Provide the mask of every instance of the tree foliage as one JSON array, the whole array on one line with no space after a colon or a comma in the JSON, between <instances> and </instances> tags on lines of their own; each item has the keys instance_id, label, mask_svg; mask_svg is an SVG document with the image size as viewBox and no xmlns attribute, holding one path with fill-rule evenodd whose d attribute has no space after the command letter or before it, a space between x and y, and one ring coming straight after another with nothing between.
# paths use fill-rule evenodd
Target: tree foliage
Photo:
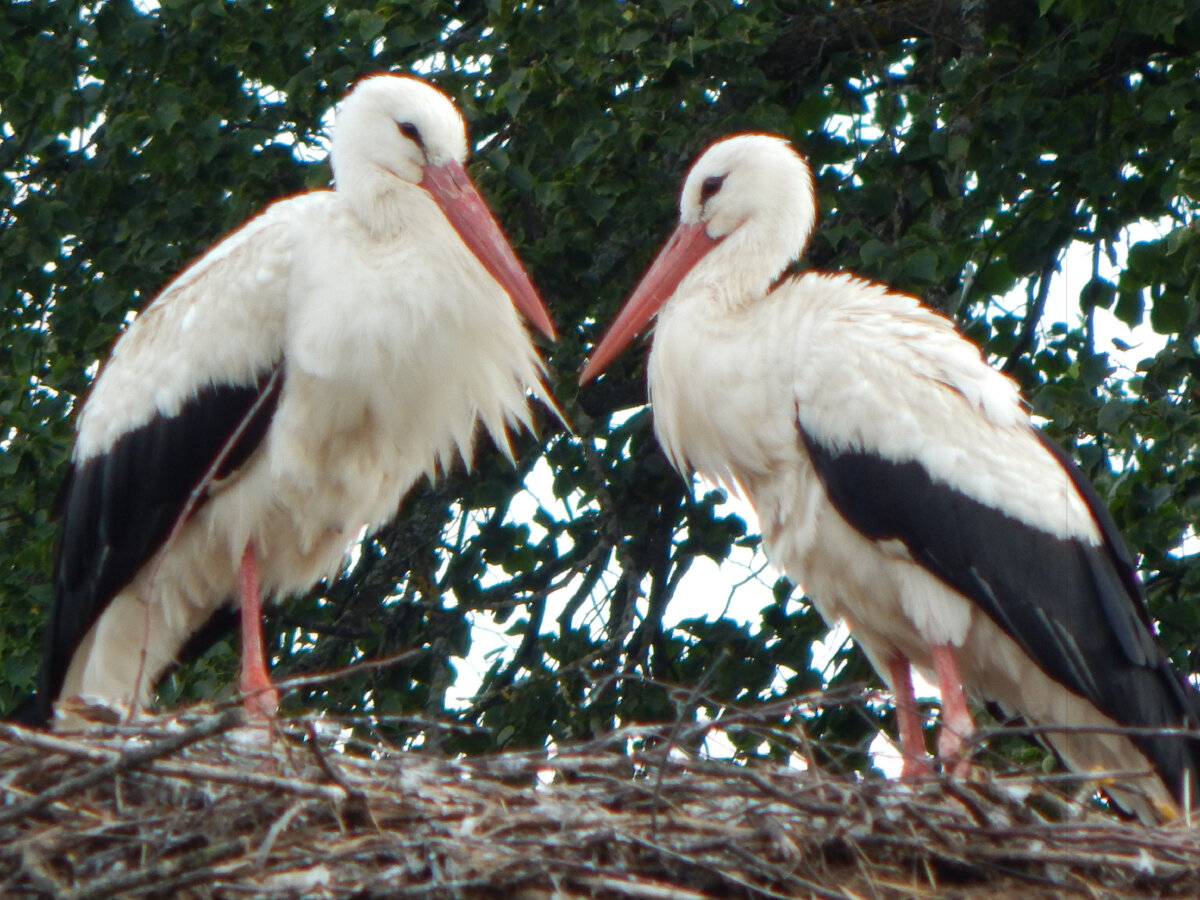
<instances>
[{"instance_id":1,"label":"tree foliage","mask_svg":"<svg viewBox=\"0 0 1200 900\"><path fill-rule=\"evenodd\" d=\"M879 278L946 311L1016 380L1053 435L1075 451L1136 551L1165 644L1184 671L1199 671L1200 577L1190 536L1200 497L1197 334L1200 329L1200 94L1200 11L1187 0L1105 3L1094 0L677 0L508 3L256 1L16 2L0 13L0 274L8 339L0 350L0 709L30 690L48 594L54 499L71 441L72 410L125 318L204 248L273 199L326 182L329 110L359 76L385 69L423 73L450 93L467 114L477 151L472 169L555 315L563 338L546 352L573 435L546 418L540 437L522 439L517 469L485 447L475 468L414 490L397 521L363 544L340 578L272 616L273 653L280 673L317 672L415 647L414 657L290 695L288 705L357 714L390 737L465 752L591 737L621 722L667 721L854 685L872 677L862 658L844 646L831 667L814 668L813 647L827 629L791 584L752 579L737 593L760 612L751 621L689 612L705 586L684 578L695 560L747 556L757 547L756 526L721 506L721 494L678 478L657 448L645 399L643 352L628 352L602 381L579 391L575 376L589 347L670 228L681 174L708 141L741 129L788 135L816 168L822 218L805 264ZM862 766L878 713L871 708L786 706L776 735L730 732L739 755L787 754L789 727L852 749L831 763ZM210 695L228 685L237 650L225 642L163 685L165 702ZM454 703L447 693L482 624L507 631L474 700ZM1096 325L1107 313L1148 335L1144 351L1114 355ZM1079 281L1069 314L1047 302ZM1089 272L1063 271L1068 246Z\"/></svg>"}]
</instances>

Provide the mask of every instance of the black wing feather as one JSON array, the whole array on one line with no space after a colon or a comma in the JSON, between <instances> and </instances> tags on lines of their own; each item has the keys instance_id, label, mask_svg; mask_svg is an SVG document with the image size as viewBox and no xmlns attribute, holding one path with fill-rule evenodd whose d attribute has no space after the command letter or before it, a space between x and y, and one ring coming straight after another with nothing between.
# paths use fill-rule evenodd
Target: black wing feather
<instances>
[{"instance_id":1,"label":"black wing feather","mask_svg":"<svg viewBox=\"0 0 1200 900\"><path fill-rule=\"evenodd\" d=\"M275 411L283 381L282 367L278 365L247 385L209 384L184 403L177 416L160 416L120 437L106 453L70 465L61 496L61 529L54 562L54 599L46 632L38 687L37 718L47 722L75 650L112 598L125 587L164 543L202 480L212 471L216 478L226 477L244 463L262 441Z\"/></svg>"},{"instance_id":2,"label":"black wing feather","mask_svg":"<svg viewBox=\"0 0 1200 900\"><path fill-rule=\"evenodd\" d=\"M895 462L863 450L833 449L800 429L803 441L833 505L849 523L870 539L901 541L916 562L982 608L1051 678L1090 701L1103 713L1122 725L1144 728L1194 727L1200 723L1200 696L1173 668L1156 642L1132 560L1106 508L1069 457L1044 436L1040 438L1070 476L1091 510L1104 539L1100 545L1060 538L984 504L936 479L917 461ZM1132 739L1180 796L1186 772L1194 789L1200 769L1200 741L1134 735Z\"/></svg>"}]
</instances>

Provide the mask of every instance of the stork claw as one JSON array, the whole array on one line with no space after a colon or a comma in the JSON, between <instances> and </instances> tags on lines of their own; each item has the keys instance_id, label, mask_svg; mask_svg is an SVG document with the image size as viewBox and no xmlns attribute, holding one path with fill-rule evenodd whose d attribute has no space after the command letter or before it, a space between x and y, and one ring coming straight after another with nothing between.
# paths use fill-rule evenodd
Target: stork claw
<instances>
[{"instance_id":1,"label":"stork claw","mask_svg":"<svg viewBox=\"0 0 1200 900\"><path fill-rule=\"evenodd\" d=\"M965 779L969 777L972 769L970 755L965 738L952 726L947 723L943 722L937 741L937 752L943 771L953 777L959 779Z\"/></svg>"},{"instance_id":2,"label":"stork claw","mask_svg":"<svg viewBox=\"0 0 1200 900\"><path fill-rule=\"evenodd\" d=\"M261 685L246 685L244 675L240 687L243 697L243 704L247 718L251 724L263 723L268 724L275 720L279 703L279 697L277 689L271 684Z\"/></svg>"},{"instance_id":3,"label":"stork claw","mask_svg":"<svg viewBox=\"0 0 1200 900\"><path fill-rule=\"evenodd\" d=\"M899 776L901 781L910 781L919 780L931 777L933 774L933 769L925 759L916 759L905 755Z\"/></svg>"}]
</instances>

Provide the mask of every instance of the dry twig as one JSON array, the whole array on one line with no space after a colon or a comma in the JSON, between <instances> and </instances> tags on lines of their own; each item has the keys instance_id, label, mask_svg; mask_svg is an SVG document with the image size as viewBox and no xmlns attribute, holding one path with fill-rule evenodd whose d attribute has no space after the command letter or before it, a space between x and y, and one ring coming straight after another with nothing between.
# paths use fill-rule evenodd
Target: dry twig
<instances>
[{"instance_id":1,"label":"dry twig","mask_svg":"<svg viewBox=\"0 0 1200 900\"><path fill-rule=\"evenodd\" d=\"M357 754L323 744L314 721L290 722L269 749L250 747L225 735L237 713L214 713L189 719L161 718L81 736L49 735L0 726L0 895L33 897L402 897L699 900L703 898L927 898L947 891L964 900L1006 897L1192 897L1200 895L1200 837L1187 828L1148 828L1070 799L1062 780L1015 776L959 783L847 781L779 766L746 767L663 752L671 729L631 731L551 756L531 751L452 761L378 746ZM654 748L623 757L612 754L614 745Z\"/></svg>"}]
</instances>

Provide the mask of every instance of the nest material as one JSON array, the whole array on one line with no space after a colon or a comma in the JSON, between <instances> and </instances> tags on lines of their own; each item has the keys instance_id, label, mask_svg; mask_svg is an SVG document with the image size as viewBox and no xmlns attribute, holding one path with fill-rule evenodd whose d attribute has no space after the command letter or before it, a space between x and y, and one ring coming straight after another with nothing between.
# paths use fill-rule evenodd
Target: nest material
<instances>
[{"instance_id":1,"label":"nest material","mask_svg":"<svg viewBox=\"0 0 1200 900\"><path fill-rule=\"evenodd\" d=\"M648 731L557 753L509 753L457 761L322 738L317 719L290 720L269 742L237 740L236 712L153 719L84 736L51 735L0 725L0 895L7 897L382 897L697 900L701 898L1200 897L1200 831L1179 826L1152 828L1116 818L1094 804L1065 799L1052 779L1011 776L916 785L877 780L845 781L783 766L744 765L695 759L661 745L639 753Z\"/></svg>"}]
</instances>

